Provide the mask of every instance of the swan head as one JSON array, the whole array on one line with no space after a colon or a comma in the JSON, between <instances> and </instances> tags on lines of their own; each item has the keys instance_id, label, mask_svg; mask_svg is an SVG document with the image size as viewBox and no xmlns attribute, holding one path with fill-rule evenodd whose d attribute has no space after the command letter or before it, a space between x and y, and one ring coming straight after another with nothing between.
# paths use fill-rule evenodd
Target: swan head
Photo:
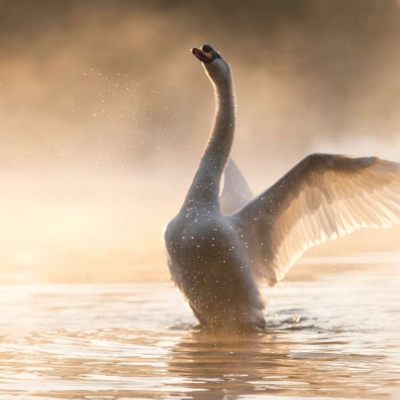
<instances>
[{"instance_id":1,"label":"swan head","mask_svg":"<svg viewBox=\"0 0 400 400\"><path fill-rule=\"evenodd\" d=\"M215 82L219 82L223 81L230 80L231 74L230 66L222 57L222 56L209 45L205 43L201 49L195 48L192 49L192 54L203 63L203 65L207 73L211 80Z\"/></svg>"}]
</instances>

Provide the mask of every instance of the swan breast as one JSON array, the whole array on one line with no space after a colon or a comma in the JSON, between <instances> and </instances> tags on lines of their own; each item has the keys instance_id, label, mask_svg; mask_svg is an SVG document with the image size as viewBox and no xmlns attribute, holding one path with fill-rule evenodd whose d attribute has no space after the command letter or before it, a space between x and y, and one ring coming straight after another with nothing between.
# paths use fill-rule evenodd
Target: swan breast
<instances>
[{"instance_id":1,"label":"swan breast","mask_svg":"<svg viewBox=\"0 0 400 400\"><path fill-rule=\"evenodd\" d=\"M196 315L207 321L218 319L218 323L238 324L243 322L254 323L254 321L245 321L259 314L264 307L259 291L242 245L234 229L224 217L217 215L193 222L183 221L178 217L171 221L166 230L165 238L169 255L169 266L172 278L184 294Z\"/></svg>"}]
</instances>

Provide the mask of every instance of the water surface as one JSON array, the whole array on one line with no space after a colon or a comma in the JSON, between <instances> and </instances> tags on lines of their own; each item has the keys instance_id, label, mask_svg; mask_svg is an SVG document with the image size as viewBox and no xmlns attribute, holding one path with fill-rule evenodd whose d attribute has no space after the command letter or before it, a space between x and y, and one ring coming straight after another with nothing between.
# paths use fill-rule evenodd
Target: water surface
<instances>
[{"instance_id":1,"label":"water surface","mask_svg":"<svg viewBox=\"0 0 400 400\"><path fill-rule=\"evenodd\" d=\"M328 273L307 274L304 278L281 283L277 288L264 290L269 300L267 331L242 337L222 337L207 335L195 329L195 320L176 289L169 283L126 284L28 285L2 284L0 293L0 399L121 399L125 398L184 399L259 399L282 398L300 399L312 397L319 399L359 398L368 399L396 399L400 397L400 282L399 255L394 263L383 255L367 266L363 262L347 271L331 262Z\"/></svg>"}]
</instances>

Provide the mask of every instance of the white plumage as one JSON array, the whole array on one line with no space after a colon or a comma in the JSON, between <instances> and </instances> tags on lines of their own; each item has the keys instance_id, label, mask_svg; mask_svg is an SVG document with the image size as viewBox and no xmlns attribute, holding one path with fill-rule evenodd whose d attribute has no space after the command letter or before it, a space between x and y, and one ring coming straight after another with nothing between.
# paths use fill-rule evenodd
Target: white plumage
<instances>
[{"instance_id":1,"label":"white plumage","mask_svg":"<svg viewBox=\"0 0 400 400\"><path fill-rule=\"evenodd\" d=\"M223 58L208 45L203 45L202 50L192 49L193 54L202 61L206 71L215 88L217 107L214 126L210 139L180 212L167 226L165 238L172 278L184 294L201 325L212 330L240 331L263 327L265 323L263 312L264 304L257 285L263 280L275 285L306 250L326 240L340 237L362 228L388 227L400 221L400 164L372 157L356 158L326 154L313 154L302 160L277 182L258 197L254 198L242 174L229 156L233 140L235 121L235 96L230 67ZM225 170L225 186L220 197L220 180Z\"/></svg>"}]
</instances>

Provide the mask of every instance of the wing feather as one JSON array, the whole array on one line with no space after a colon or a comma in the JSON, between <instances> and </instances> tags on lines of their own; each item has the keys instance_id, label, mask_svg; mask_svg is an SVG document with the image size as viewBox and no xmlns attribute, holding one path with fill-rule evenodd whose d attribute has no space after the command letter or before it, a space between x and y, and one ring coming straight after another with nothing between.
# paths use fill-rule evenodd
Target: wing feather
<instances>
[{"instance_id":1,"label":"wing feather","mask_svg":"<svg viewBox=\"0 0 400 400\"><path fill-rule=\"evenodd\" d=\"M346 235L362 228L370 228L387 227L400 222L400 164L372 157L362 158L352 158L338 155L320 154L313 154L302 160L274 185L230 217L242 237L253 263L252 268L257 277L266 279L272 284L281 279L294 263L307 249L327 240Z\"/></svg>"},{"instance_id":2,"label":"wing feather","mask_svg":"<svg viewBox=\"0 0 400 400\"><path fill-rule=\"evenodd\" d=\"M230 158L225 168L224 175L224 184L220 199L222 211L226 214L230 214L237 211L254 198L250 188L246 180L234 161Z\"/></svg>"}]
</instances>

